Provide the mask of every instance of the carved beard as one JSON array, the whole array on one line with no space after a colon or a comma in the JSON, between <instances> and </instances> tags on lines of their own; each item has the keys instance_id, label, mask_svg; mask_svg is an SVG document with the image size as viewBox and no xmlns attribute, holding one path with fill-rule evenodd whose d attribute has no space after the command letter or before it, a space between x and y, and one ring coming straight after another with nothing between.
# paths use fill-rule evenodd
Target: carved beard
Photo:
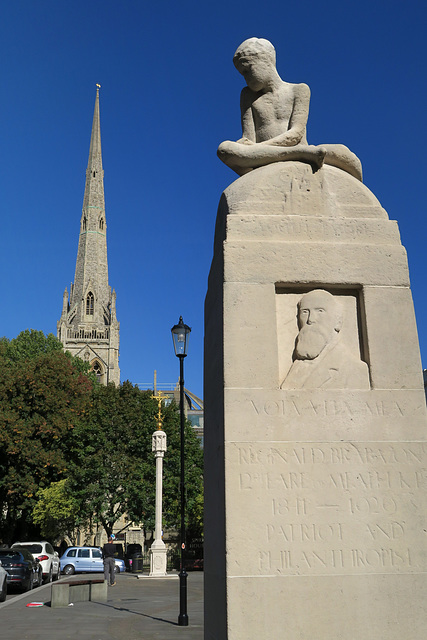
<instances>
[{"instance_id":1,"label":"carved beard","mask_svg":"<svg viewBox=\"0 0 427 640\"><path fill-rule=\"evenodd\" d=\"M295 355L297 359L306 360L304 359L312 360L318 357L323 350L331 341L335 333L333 330L332 335L330 328L320 324L316 324L314 325L305 325L300 329L295 346Z\"/></svg>"}]
</instances>

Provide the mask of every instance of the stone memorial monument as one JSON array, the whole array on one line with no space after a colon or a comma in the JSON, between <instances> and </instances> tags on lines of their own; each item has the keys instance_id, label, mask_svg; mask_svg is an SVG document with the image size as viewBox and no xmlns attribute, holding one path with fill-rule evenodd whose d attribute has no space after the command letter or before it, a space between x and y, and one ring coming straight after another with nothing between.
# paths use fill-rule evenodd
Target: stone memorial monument
<instances>
[{"instance_id":1,"label":"stone memorial monument","mask_svg":"<svg viewBox=\"0 0 427 640\"><path fill-rule=\"evenodd\" d=\"M167 575L167 553L166 546L162 538L163 527L162 524L162 501L163 479L163 459L164 455L167 450L167 438L166 434L161 428L162 423L160 417L160 398L159 407L159 412L158 429L152 434L152 450L155 455L156 461L156 485L155 508L155 538L150 549L150 577L163 577Z\"/></svg>"},{"instance_id":2,"label":"stone memorial monument","mask_svg":"<svg viewBox=\"0 0 427 640\"><path fill-rule=\"evenodd\" d=\"M338 144L308 145L306 134L310 92L306 85L285 83L276 72L274 47L267 40L251 38L238 47L233 62L246 81L241 98L243 136L236 142L222 142L217 155L241 176L223 192L219 205L205 313L205 640L425 640L427 625L427 424L420 355L405 250L401 244L397 223L390 220L377 199L362 182L361 162L347 147Z\"/></svg>"}]
</instances>

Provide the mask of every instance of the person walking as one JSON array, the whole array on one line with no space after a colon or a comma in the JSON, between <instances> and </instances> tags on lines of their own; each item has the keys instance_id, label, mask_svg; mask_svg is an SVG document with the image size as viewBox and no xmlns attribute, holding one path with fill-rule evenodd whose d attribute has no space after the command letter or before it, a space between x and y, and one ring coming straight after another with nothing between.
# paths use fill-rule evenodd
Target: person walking
<instances>
[{"instance_id":1,"label":"person walking","mask_svg":"<svg viewBox=\"0 0 427 640\"><path fill-rule=\"evenodd\" d=\"M112 540L114 540L113 536L110 536L107 543L103 547L102 552L103 550L104 576L104 580L112 586L116 585L115 578L115 562L114 555L116 550Z\"/></svg>"}]
</instances>

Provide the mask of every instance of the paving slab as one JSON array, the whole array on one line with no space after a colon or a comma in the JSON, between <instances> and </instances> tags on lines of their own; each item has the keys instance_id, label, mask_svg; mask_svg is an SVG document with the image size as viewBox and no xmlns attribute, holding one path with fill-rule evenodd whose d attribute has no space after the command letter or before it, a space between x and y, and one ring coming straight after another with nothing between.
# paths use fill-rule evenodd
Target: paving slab
<instances>
[{"instance_id":1,"label":"paving slab","mask_svg":"<svg viewBox=\"0 0 427 640\"><path fill-rule=\"evenodd\" d=\"M159 578L142 580L131 574L124 574L117 576L116 586L108 588L108 599L106 603L78 602L66 608L54 609L50 608L51 586L45 585L29 593L19 595L0 604L1 636L8 640L66 640L70 639L91 640L174 640L180 639L203 640L203 572L190 572L188 579L188 605L189 627L179 627L177 623L179 611L179 581ZM29 602L43 602L44 606L37 608L26 607ZM78 581L82 576L74 576ZM100 578L97 573L93 577Z\"/></svg>"}]
</instances>

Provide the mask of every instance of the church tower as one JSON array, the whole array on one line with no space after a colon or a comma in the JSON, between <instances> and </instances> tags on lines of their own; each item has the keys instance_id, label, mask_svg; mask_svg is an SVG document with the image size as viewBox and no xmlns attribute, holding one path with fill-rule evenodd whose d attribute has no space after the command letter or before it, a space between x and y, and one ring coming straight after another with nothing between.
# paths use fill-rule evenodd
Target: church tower
<instances>
[{"instance_id":1,"label":"church tower","mask_svg":"<svg viewBox=\"0 0 427 640\"><path fill-rule=\"evenodd\" d=\"M66 287L63 296L63 304L61 317L57 324L57 335L66 350L90 363L92 369L104 385L110 382L120 384L119 355L119 323L116 318L116 294L111 289L108 283L108 272L105 205L101 148L99 99L99 85L97 88L84 195L75 275L69 294Z\"/></svg>"}]
</instances>

